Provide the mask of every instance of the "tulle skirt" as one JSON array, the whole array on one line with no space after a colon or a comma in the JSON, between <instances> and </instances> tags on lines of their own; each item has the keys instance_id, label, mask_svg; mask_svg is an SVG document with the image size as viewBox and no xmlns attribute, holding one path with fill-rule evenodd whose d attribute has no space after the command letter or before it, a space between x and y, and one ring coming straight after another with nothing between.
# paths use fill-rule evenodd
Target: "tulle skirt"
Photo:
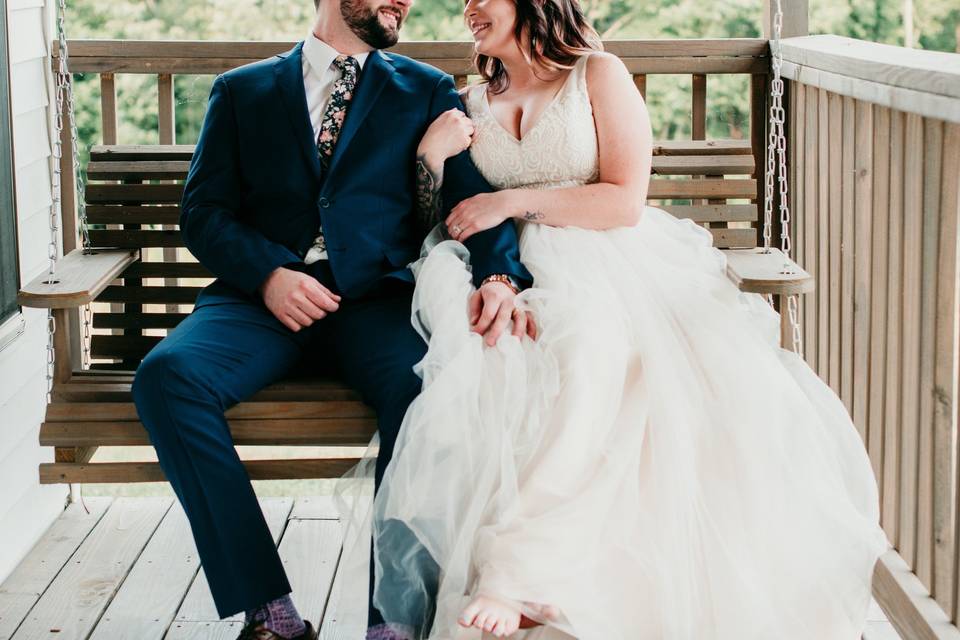
<instances>
[{"instance_id":1,"label":"tulle skirt","mask_svg":"<svg viewBox=\"0 0 960 640\"><path fill-rule=\"evenodd\" d=\"M515 637L623 640L856 640L864 628L874 562L889 546L880 527L877 486L864 446L840 399L795 353L779 347L779 316L760 295L741 293L726 277L726 259L704 228L648 205L636 227L598 231L520 223L521 256L536 285L518 296L519 305L532 311L541 331L537 341L505 337L492 349L469 329L465 307L473 289L466 247L433 234L417 264L412 320L430 346L417 368L425 387L407 414L372 511L360 500L345 505L348 528L344 560L358 564L369 554L368 525L375 539L376 605L388 622L416 639L480 638L480 631L458 628L458 613L479 592L523 603L524 614L548 624ZM558 619L544 620L539 604L559 608Z\"/></svg>"}]
</instances>

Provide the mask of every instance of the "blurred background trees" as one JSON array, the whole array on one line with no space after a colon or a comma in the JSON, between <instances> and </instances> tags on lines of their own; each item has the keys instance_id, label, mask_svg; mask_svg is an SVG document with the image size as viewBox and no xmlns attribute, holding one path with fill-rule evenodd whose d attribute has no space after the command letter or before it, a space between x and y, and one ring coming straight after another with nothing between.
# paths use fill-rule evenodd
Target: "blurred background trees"
<instances>
[{"instance_id":1,"label":"blurred background trees","mask_svg":"<svg viewBox=\"0 0 960 640\"><path fill-rule=\"evenodd\" d=\"M308 33L313 17L313 0L75 0L68 3L68 36L74 38L161 40L245 40L296 41ZM761 3L757 0L580 0L586 14L604 38L720 38L761 36ZM810 32L832 33L866 40L941 51L957 51L960 28L960 1L948 0L810 0ZM118 78L119 142L128 143L157 143L156 78L121 74ZM656 139L689 138L690 77L683 76L655 76L649 77L647 102ZM711 77L708 82L708 138L742 138L748 129L748 79L744 77ZM466 40L470 38L461 19L463 0L417 0L401 32L404 40ZM183 76L175 79L177 142L195 143L213 77ZM78 124L84 157L89 146L100 142L99 87L94 78L78 77L76 87Z\"/></svg>"}]
</instances>

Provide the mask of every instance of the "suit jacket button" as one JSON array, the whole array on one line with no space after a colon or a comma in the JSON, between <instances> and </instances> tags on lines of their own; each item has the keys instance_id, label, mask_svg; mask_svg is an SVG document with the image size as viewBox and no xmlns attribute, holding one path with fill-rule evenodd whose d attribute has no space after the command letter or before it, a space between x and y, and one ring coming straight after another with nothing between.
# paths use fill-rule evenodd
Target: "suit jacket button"
<instances>
[{"instance_id":1,"label":"suit jacket button","mask_svg":"<svg viewBox=\"0 0 960 640\"><path fill-rule=\"evenodd\" d=\"M318 200L318 205L319 203L320 207L325 209L329 207L330 203L328 199L326 197L322 197Z\"/></svg>"}]
</instances>

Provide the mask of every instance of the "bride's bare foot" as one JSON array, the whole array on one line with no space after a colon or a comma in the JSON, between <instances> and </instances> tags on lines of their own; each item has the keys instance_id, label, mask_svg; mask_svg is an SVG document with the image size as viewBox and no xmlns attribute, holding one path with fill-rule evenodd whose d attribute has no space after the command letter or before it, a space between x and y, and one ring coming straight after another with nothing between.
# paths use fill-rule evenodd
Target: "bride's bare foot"
<instances>
[{"instance_id":1,"label":"bride's bare foot","mask_svg":"<svg viewBox=\"0 0 960 640\"><path fill-rule=\"evenodd\" d=\"M499 637L506 637L516 632L519 628L521 615L519 605L489 596L479 595L465 608L460 617L459 624L465 627L475 627Z\"/></svg>"}]
</instances>

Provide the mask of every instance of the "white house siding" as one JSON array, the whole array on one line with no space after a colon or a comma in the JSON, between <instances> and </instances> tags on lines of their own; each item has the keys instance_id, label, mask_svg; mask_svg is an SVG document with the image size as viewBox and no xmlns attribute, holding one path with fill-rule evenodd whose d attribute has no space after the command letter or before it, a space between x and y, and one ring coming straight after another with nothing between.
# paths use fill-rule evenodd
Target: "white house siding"
<instances>
[{"instance_id":1,"label":"white house siding","mask_svg":"<svg viewBox=\"0 0 960 640\"><path fill-rule=\"evenodd\" d=\"M40 486L38 478L38 464L54 459L52 449L38 446L38 430L45 410L46 312L23 308L24 332L0 352L0 583L10 573L63 508L68 492L64 485ZM49 45L52 35L52 6L49 0L7 0L11 91L14 142L20 274L22 282L31 280L46 268L49 215L52 204L50 193L51 178L50 111L53 102L48 92ZM0 328L0 341L20 324L19 318Z\"/></svg>"}]
</instances>

